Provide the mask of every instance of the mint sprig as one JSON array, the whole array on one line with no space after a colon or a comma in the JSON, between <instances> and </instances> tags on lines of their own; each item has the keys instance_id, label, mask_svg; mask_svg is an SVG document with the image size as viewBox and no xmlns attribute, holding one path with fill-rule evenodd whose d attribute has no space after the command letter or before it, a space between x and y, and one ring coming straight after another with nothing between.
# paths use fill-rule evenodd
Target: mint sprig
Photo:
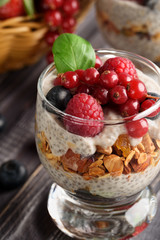
<instances>
[{"instance_id":1,"label":"mint sprig","mask_svg":"<svg viewBox=\"0 0 160 240\"><path fill-rule=\"evenodd\" d=\"M23 0L24 5L26 13L28 13L26 14L31 16L34 15L35 11L34 1L32 0Z\"/></svg>"},{"instance_id":2,"label":"mint sprig","mask_svg":"<svg viewBox=\"0 0 160 240\"><path fill-rule=\"evenodd\" d=\"M84 70L88 68L96 66L95 65L95 61L96 59L95 52L91 44L86 40L79 36L75 34L68 33L64 33L59 36L55 41L53 45L52 52L53 52L55 65L58 72L59 73L63 73L69 71L74 71L78 69L82 69Z\"/></svg>"},{"instance_id":3,"label":"mint sprig","mask_svg":"<svg viewBox=\"0 0 160 240\"><path fill-rule=\"evenodd\" d=\"M10 1L11 0L0 0L0 7L1 7Z\"/></svg>"}]
</instances>

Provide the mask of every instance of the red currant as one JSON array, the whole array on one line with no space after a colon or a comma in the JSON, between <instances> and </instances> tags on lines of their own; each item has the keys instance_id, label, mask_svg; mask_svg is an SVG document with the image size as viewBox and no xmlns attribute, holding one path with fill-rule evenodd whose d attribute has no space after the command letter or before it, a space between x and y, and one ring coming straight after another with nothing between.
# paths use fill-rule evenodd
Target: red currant
<instances>
[{"instance_id":1,"label":"red currant","mask_svg":"<svg viewBox=\"0 0 160 240\"><path fill-rule=\"evenodd\" d=\"M133 79L135 80L131 80L127 85L127 93L129 98L136 99L140 101L145 99L147 95L147 90L144 83L141 81L137 79Z\"/></svg>"},{"instance_id":2,"label":"red currant","mask_svg":"<svg viewBox=\"0 0 160 240\"><path fill-rule=\"evenodd\" d=\"M62 85L62 74L59 74L54 80L53 84L55 85L53 86L58 86Z\"/></svg>"},{"instance_id":3,"label":"red currant","mask_svg":"<svg viewBox=\"0 0 160 240\"><path fill-rule=\"evenodd\" d=\"M77 69L75 72L77 73L79 77L79 81L83 81L83 77L84 71L83 69Z\"/></svg>"},{"instance_id":4,"label":"red currant","mask_svg":"<svg viewBox=\"0 0 160 240\"><path fill-rule=\"evenodd\" d=\"M130 136L134 138L140 138L144 136L148 131L148 123L146 119L144 118L136 121L133 121L126 123L126 127L129 135Z\"/></svg>"},{"instance_id":5,"label":"red currant","mask_svg":"<svg viewBox=\"0 0 160 240\"><path fill-rule=\"evenodd\" d=\"M155 103L156 102L152 99L148 99L144 101L141 105L141 111L144 111L148 109L154 105ZM146 117L154 117L160 112L160 108L159 108L153 112Z\"/></svg>"},{"instance_id":6,"label":"red currant","mask_svg":"<svg viewBox=\"0 0 160 240\"><path fill-rule=\"evenodd\" d=\"M76 94L81 93L85 93L90 95L91 93L90 89L87 85L83 84L82 84L80 85L79 85L76 91Z\"/></svg>"},{"instance_id":7,"label":"red currant","mask_svg":"<svg viewBox=\"0 0 160 240\"><path fill-rule=\"evenodd\" d=\"M43 4L42 2L43 5L41 6L45 6L45 9L50 9L48 8L52 9L55 9L61 7L62 7L62 6L64 2L64 0L43 0Z\"/></svg>"},{"instance_id":8,"label":"red currant","mask_svg":"<svg viewBox=\"0 0 160 240\"><path fill-rule=\"evenodd\" d=\"M102 65L103 64L102 61L98 55L96 55L96 59L95 66L96 69L99 69Z\"/></svg>"},{"instance_id":9,"label":"red currant","mask_svg":"<svg viewBox=\"0 0 160 240\"><path fill-rule=\"evenodd\" d=\"M67 32L72 33L74 30L75 24L76 26L76 19L74 17L70 16L67 16L63 18L62 25L63 32Z\"/></svg>"},{"instance_id":10,"label":"red currant","mask_svg":"<svg viewBox=\"0 0 160 240\"><path fill-rule=\"evenodd\" d=\"M79 78L76 72L70 71L66 72L62 75L62 84L65 88L69 89L77 87L79 84Z\"/></svg>"},{"instance_id":11,"label":"red currant","mask_svg":"<svg viewBox=\"0 0 160 240\"><path fill-rule=\"evenodd\" d=\"M48 45L51 46L52 46L54 42L57 38L59 35L59 33L55 31L56 32L48 31L45 36L44 38Z\"/></svg>"},{"instance_id":12,"label":"red currant","mask_svg":"<svg viewBox=\"0 0 160 240\"><path fill-rule=\"evenodd\" d=\"M120 112L123 117L125 117L134 115L138 113L140 109L140 105L138 100L132 99L128 99L125 103L120 106Z\"/></svg>"},{"instance_id":13,"label":"red currant","mask_svg":"<svg viewBox=\"0 0 160 240\"><path fill-rule=\"evenodd\" d=\"M118 76L119 80L119 84L123 86L127 87L127 84L134 78L132 76L126 73L119 73Z\"/></svg>"},{"instance_id":14,"label":"red currant","mask_svg":"<svg viewBox=\"0 0 160 240\"><path fill-rule=\"evenodd\" d=\"M54 59L52 51L49 51L46 56L47 61L49 64L53 62Z\"/></svg>"},{"instance_id":15,"label":"red currant","mask_svg":"<svg viewBox=\"0 0 160 240\"><path fill-rule=\"evenodd\" d=\"M44 17L45 22L47 23L51 26L56 27L61 25L62 23L62 13L60 11L56 10L49 10L45 12Z\"/></svg>"},{"instance_id":16,"label":"red currant","mask_svg":"<svg viewBox=\"0 0 160 240\"><path fill-rule=\"evenodd\" d=\"M104 88L109 89L110 89L116 86L117 85L119 80L118 81L118 76L116 72L114 71L104 71L100 76L100 83Z\"/></svg>"},{"instance_id":17,"label":"red currant","mask_svg":"<svg viewBox=\"0 0 160 240\"><path fill-rule=\"evenodd\" d=\"M109 99L109 94L108 90L100 86L98 86L95 88L94 89L92 93L92 96L101 104L103 105L108 103Z\"/></svg>"},{"instance_id":18,"label":"red currant","mask_svg":"<svg viewBox=\"0 0 160 240\"><path fill-rule=\"evenodd\" d=\"M98 83L99 82L99 78L100 74L99 74L98 70L92 67L90 68L89 68L85 70L83 75L83 79L82 81L88 84L93 85Z\"/></svg>"},{"instance_id":19,"label":"red currant","mask_svg":"<svg viewBox=\"0 0 160 240\"><path fill-rule=\"evenodd\" d=\"M120 85L116 85L115 87L110 90L110 96L112 101L117 104L122 104L126 102L128 98L127 93L125 87Z\"/></svg>"},{"instance_id":20,"label":"red currant","mask_svg":"<svg viewBox=\"0 0 160 240\"><path fill-rule=\"evenodd\" d=\"M78 13L80 6L79 8L79 4L78 0L65 0L64 4L63 5L63 11L68 15L73 15L77 13Z\"/></svg>"}]
</instances>

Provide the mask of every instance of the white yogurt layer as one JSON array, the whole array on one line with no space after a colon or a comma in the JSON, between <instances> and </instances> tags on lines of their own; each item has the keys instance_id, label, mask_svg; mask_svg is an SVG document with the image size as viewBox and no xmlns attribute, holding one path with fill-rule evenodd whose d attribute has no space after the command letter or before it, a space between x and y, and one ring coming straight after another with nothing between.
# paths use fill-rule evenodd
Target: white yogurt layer
<instances>
[{"instance_id":1,"label":"white yogurt layer","mask_svg":"<svg viewBox=\"0 0 160 240\"><path fill-rule=\"evenodd\" d=\"M58 185L71 192L74 192L81 189L88 190L91 194L96 195L103 197L110 198L122 197L134 195L142 190L151 183L151 181L155 178L158 173L160 169L160 160L154 168L151 164L144 172L137 173L133 173L128 175L121 174L123 175L113 177L108 174L102 177L96 178L89 180L85 180L81 175L74 173L66 172L62 167L55 163L52 165L53 162L48 160L42 153L38 148L39 155L42 162L44 166L48 171L53 179Z\"/></svg>"},{"instance_id":2,"label":"white yogurt layer","mask_svg":"<svg viewBox=\"0 0 160 240\"><path fill-rule=\"evenodd\" d=\"M69 148L74 152L82 155L83 156L88 156L93 155L96 151L96 146L98 145L104 148L111 146L114 144L119 135L128 133L124 124L114 125L108 126L110 125L104 125L103 131L94 137L84 137L71 133L66 130L61 122L57 119L56 115L52 114L48 112L43 108L42 103L40 96L37 96L37 126L39 132L43 131L48 139L51 150L53 154L57 156L61 156L65 154ZM147 90L151 92L160 93L160 88L156 82L150 77L144 75L141 71L137 70L138 75L141 80L146 84ZM153 121L148 119L149 127L149 133L151 138L160 139L160 119L158 119ZM53 87L53 80L56 76L51 74L47 76L43 83L43 91L46 96L49 89ZM112 111L107 109L104 114L106 120L119 119L122 117L116 113ZM139 138L130 138L130 142L132 146L136 146L143 139Z\"/></svg>"},{"instance_id":3,"label":"white yogurt layer","mask_svg":"<svg viewBox=\"0 0 160 240\"><path fill-rule=\"evenodd\" d=\"M96 4L99 12L98 16L98 20L102 31L105 37L112 45L114 47L118 49L123 49L128 51L135 52L148 58L153 61L159 61L160 57L160 37L159 39L160 31L160 1L157 1L154 8L152 9L146 6L142 6L136 2L127 0L99 0ZM137 29L141 33L148 34L148 39L147 36L141 37L137 35L130 35L128 36L121 33L124 29ZM103 16L107 18L120 32L119 33L113 30L104 23Z\"/></svg>"}]
</instances>

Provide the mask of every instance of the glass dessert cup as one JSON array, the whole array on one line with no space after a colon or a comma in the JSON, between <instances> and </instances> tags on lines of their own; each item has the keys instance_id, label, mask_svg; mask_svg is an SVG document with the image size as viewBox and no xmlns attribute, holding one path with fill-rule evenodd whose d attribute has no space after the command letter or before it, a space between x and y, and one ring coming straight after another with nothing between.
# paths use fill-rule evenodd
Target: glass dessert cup
<instances>
[{"instance_id":1,"label":"glass dessert cup","mask_svg":"<svg viewBox=\"0 0 160 240\"><path fill-rule=\"evenodd\" d=\"M122 239L126 236L132 237L139 226L146 227L152 220L156 213L157 207L157 202L156 197L148 187L157 175L160 169L160 133L159 131L160 119L151 119L146 117L160 107L160 102L158 101L150 108L136 115L124 119L118 115L111 109L106 109L105 121L95 121L82 119L71 116L59 110L49 103L45 97L48 90L52 87L56 72L54 62L44 70L39 79L38 84L37 106L36 113L36 140L37 150L41 161L44 166L53 179L53 184L50 191L48 201L48 212L60 230L72 237L83 239ZM130 59L135 65L137 69L139 78L144 80L148 91L156 93L160 92L160 71L158 67L150 61L135 54L122 51L101 49L95 52L104 60L114 56L121 56ZM148 132L141 138L133 138L129 137L125 126L126 122L134 122L145 117L148 122L149 128ZM73 127L78 125L80 129L87 124L94 128L97 124L101 127L103 124L103 129L99 134L94 137L83 137L67 131L64 127L63 122L68 121Z\"/></svg>"},{"instance_id":2,"label":"glass dessert cup","mask_svg":"<svg viewBox=\"0 0 160 240\"><path fill-rule=\"evenodd\" d=\"M104 37L111 45L113 47L117 49L122 49L127 51L134 52L147 58L154 62L159 63L160 59L160 31L159 27L160 13L159 15L160 7L160 1L143 1L147 3L144 5L140 4L140 1L132 0L100 0L96 2L97 20L101 31Z\"/></svg>"}]
</instances>

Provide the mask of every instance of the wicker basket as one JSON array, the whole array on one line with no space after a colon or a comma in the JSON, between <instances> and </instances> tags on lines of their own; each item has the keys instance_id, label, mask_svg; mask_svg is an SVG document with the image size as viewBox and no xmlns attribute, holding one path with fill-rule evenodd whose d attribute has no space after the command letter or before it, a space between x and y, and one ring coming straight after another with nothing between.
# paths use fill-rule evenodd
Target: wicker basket
<instances>
[{"instance_id":1,"label":"wicker basket","mask_svg":"<svg viewBox=\"0 0 160 240\"><path fill-rule=\"evenodd\" d=\"M11 18L0 22L0 73L5 72L11 70L19 69L25 66L33 64L37 61L48 51L48 47L44 40L44 36L48 29L47 25L45 24L41 15L35 15L33 18L27 16ZM80 0L80 11L77 17L78 24L84 17L95 0Z\"/></svg>"}]
</instances>

